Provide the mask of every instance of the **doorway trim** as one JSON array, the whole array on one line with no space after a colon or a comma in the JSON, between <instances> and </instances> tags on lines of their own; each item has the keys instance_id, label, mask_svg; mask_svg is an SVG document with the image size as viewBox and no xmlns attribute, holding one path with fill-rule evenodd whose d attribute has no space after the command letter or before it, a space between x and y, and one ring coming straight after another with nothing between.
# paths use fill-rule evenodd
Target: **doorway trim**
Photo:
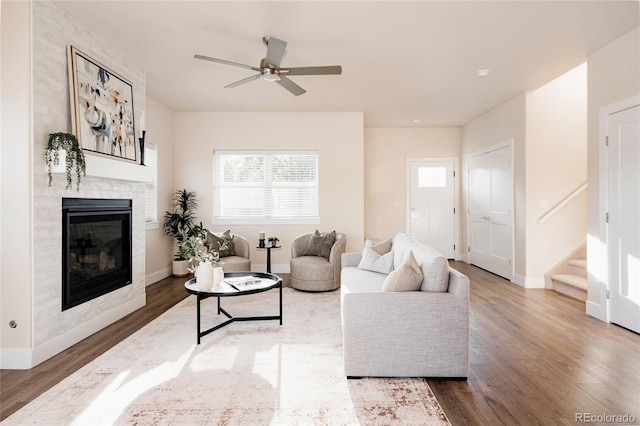
<instances>
[{"instance_id":1,"label":"doorway trim","mask_svg":"<svg viewBox=\"0 0 640 426\"><path fill-rule=\"evenodd\" d=\"M434 162L451 161L454 165L454 207L455 211L454 218L454 260L461 260L460 239L460 181L459 158L455 157L408 157L406 161L405 204L405 233L410 234L411 208L410 204L411 196L411 162Z\"/></svg>"},{"instance_id":2,"label":"doorway trim","mask_svg":"<svg viewBox=\"0 0 640 426\"><path fill-rule=\"evenodd\" d=\"M606 216L609 205L609 194L608 187L609 181L608 152L606 141L609 132L608 123L610 115L632 108L640 104L640 95L636 95L600 108L599 112L598 133L598 164L599 170L598 185L598 199L602 201L598 205L598 227L599 235L598 240L589 244L590 238L587 234L587 269L588 283L586 307L586 313L605 322L610 323L610 301L608 297L610 289L609 274L609 232L606 220ZM599 296L599 303L593 302L591 296L596 292Z\"/></svg>"}]
</instances>

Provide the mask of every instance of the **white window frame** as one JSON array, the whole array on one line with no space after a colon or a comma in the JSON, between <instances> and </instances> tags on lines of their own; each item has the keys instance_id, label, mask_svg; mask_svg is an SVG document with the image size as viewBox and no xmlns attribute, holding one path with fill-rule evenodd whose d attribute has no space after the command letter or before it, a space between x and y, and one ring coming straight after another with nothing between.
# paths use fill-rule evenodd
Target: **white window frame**
<instances>
[{"instance_id":1,"label":"white window frame","mask_svg":"<svg viewBox=\"0 0 640 426\"><path fill-rule=\"evenodd\" d=\"M158 212L157 175L157 165L158 161L157 148L155 144L147 143L145 146L145 166L149 168L149 178L145 183L145 230L159 229Z\"/></svg>"},{"instance_id":2,"label":"white window frame","mask_svg":"<svg viewBox=\"0 0 640 426\"><path fill-rule=\"evenodd\" d=\"M242 225L297 224L314 224L316 225L320 223L320 203L319 196L320 192L319 185L319 155L317 150L281 150L277 151L259 150L236 151L226 150L215 150L213 154L213 205L212 224L217 225ZM317 189L317 216L291 217L279 217L259 216L247 218L243 218L217 215L216 207L219 202L219 186L216 165L216 158L220 155L262 155L266 156L281 155L315 155L317 167L316 175L317 179L316 183Z\"/></svg>"}]
</instances>

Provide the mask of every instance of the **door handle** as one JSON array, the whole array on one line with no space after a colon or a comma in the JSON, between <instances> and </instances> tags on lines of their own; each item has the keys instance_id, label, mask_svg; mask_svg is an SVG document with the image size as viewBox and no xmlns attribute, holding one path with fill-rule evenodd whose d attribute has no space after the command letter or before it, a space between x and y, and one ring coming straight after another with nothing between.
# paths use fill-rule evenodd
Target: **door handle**
<instances>
[{"instance_id":1,"label":"door handle","mask_svg":"<svg viewBox=\"0 0 640 426\"><path fill-rule=\"evenodd\" d=\"M482 219L486 221L490 220L490 217L488 216L483 216Z\"/></svg>"}]
</instances>

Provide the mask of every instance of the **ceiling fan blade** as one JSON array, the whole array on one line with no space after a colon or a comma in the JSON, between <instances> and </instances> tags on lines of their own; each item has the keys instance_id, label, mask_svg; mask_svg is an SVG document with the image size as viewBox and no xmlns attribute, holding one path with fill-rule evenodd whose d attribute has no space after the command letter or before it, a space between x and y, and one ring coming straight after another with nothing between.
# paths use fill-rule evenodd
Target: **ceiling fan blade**
<instances>
[{"instance_id":1,"label":"ceiling fan blade","mask_svg":"<svg viewBox=\"0 0 640 426\"><path fill-rule=\"evenodd\" d=\"M281 75L280 80L276 81L276 82L294 95L297 96L304 94L306 91L298 85L291 80Z\"/></svg>"},{"instance_id":2,"label":"ceiling fan blade","mask_svg":"<svg viewBox=\"0 0 640 426\"><path fill-rule=\"evenodd\" d=\"M326 66L304 67L283 68L279 69L281 74L292 75L338 75L342 73L342 67L338 65L339 66Z\"/></svg>"},{"instance_id":3,"label":"ceiling fan blade","mask_svg":"<svg viewBox=\"0 0 640 426\"><path fill-rule=\"evenodd\" d=\"M282 59L284 55L287 44L287 42L273 37L269 37L266 42L267 43L267 47L266 62L278 68Z\"/></svg>"},{"instance_id":4,"label":"ceiling fan blade","mask_svg":"<svg viewBox=\"0 0 640 426\"><path fill-rule=\"evenodd\" d=\"M249 69L256 71L260 71L260 69L252 66L234 62L216 58L200 55L194 55L194 58L199 59L205 60L213 62L225 64L239 67Z\"/></svg>"},{"instance_id":5,"label":"ceiling fan blade","mask_svg":"<svg viewBox=\"0 0 640 426\"><path fill-rule=\"evenodd\" d=\"M230 88L239 86L247 83L257 79L261 77L261 74L257 74L240 80L230 84L229 84L223 87L227 88Z\"/></svg>"}]
</instances>

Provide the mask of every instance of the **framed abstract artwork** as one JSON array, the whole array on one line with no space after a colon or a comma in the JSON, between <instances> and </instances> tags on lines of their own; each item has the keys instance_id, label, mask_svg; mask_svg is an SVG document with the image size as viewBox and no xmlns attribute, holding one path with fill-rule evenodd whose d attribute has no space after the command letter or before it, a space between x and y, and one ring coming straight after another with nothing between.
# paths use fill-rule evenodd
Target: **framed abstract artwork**
<instances>
[{"instance_id":1,"label":"framed abstract artwork","mask_svg":"<svg viewBox=\"0 0 640 426\"><path fill-rule=\"evenodd\" d=\"M130 82L88 55L82 52L73 46L69 46L69 76L72 114L72 124L81 147L87 151L120 159L137 162L137 147L135 135L134 120L133 88Z\"/></svg>"}]
</instances>

